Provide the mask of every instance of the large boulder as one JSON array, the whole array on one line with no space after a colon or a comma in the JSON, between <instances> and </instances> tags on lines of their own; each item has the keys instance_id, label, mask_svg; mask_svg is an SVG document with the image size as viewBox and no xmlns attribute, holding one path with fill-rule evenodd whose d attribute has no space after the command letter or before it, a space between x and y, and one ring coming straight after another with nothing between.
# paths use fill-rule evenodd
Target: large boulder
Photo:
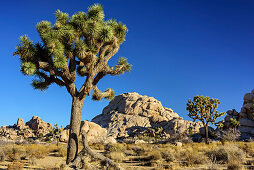
<instances>
[{"instance_id":1,"label":"large boulder","mask_svg":"<svg viewBox=\"0 0 254 170\"><path fill-rule=\"evenodd\" d=\"M64 129L64 130L60 132L59 136L59 140L60 142L64 142L67 143L69 138L69 129Z\"/></svg>"},{"instance_id":2,"label":"large boulder","mask_svg":"<svg viewBox=\"0 0 254 170\"><path fill-rule=\"evenodd\" d=\"M88 143L103 143L104 141L107 137L107 130L104 128L103 128L99 125L93 122L90 122L86 120L81 122L81 132L85 132L86 134L86 136Z\"/></svg>"},{"instance_id":3,"label":"large boulder","mask_svg":"<svg viewBox=\"0 0 254 170\"><path fill-rule=\"evenodd\" d=\"M81 121L81 123L80 132L85 133L86 133L87 142L90 144L95 143L116 143L115 139L107 136L107 130L99 125L93 122L90 122L86 120L85 121ZM61 132L59 136L59 140L62 142L68 142L69 136L69 126L68 126ZM79 137L80 141L82 138L82 137L80 134Z\"/></svg>"},{"instance_id":4,"label":"large boulder","mask_svg":"<svg viewBox=\"0 0 254 170\"><path fill-rule=\"evenodd\" d=\"M194 133L198 131L200 127L200 123L195 123L191 121L182 120L182 118L170 108L166 108L162 106L161 102L151 97L139 95L138 93L134 92L130 93L126 93L116 96L103 110L102 114L99 115L92 119L92 121L107 129L108 131L108 136L111 136L115 138L123 138L128 137L133 135L133 131L140 131L145 130L152 127L163 127L166 133L172 135L179 132L175 129L180 127L176 126L179 125L181 128L181 132L185 132L189 128L193 129Z\"/></svg>"},{"instance_id":5,"label":"large boulder","mask_svg":"<svg viewBox=\"0 0 254 170\"><path fill-rule=\"evenodd\" d=\"M201 122L196 122L185 120L178 118L177 118L169 121L166 126L162 127L166 130L164 131L171 136L172 136L176 134L181 134L186 133L191 134L199 132L200 130L203 126Z\"/></svg>"}]
</instances>

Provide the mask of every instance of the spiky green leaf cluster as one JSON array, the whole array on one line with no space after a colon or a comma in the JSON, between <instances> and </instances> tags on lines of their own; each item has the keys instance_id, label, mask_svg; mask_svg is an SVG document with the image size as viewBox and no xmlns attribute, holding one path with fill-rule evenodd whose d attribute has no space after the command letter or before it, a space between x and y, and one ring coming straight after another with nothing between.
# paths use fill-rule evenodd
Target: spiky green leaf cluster
<instances>
[{"instance_id":1,"label":"spiky green leaf cluster","mask_svg":"<svg viewBox=\"0 0 254 170\"><path fill-rule=\"evenodd\" d=\"M58 9L56 12L55 17L56 15L56 24L60 24L65 25L67 22L69 18L69 15L66 13L64 13ZM61 25L56 26L58 27Z\"/></svg>"},{"instance_id":2,"label":"spiky green leaf cluster","mask_svg":"<svg viewBox=\"0 0 254 170\"><path fill-rule=\"evenodd\" d=\"M236 119L234 118L230 118L230 123L233 128L238 128L236 127L240 126L240 122Z\"/></svg>"},{"instance_id":3,"label":"spiky green leaf cluster","mask_svg":"<svg viewBox=\"0 0 254 170\"><path fill-rule=\"evenodd\" d=\"M225 126L225 122L226 121L222 120L214 124L220 129L223 129Z\"/></svg>"},{"instance_id":4,"label":"spiky green leaf cluster","mask_svg":"<svg viewBox=\"0 0 254 170\"><path fill-rule=\"evenodd\" d=\"M124 72L129 72L131 70L132 66L132 65L128 63L127 58L121 57L118 59L118 62L116 66L115 66L118 73L119 74L124 74Z\"/></svg>"},{"instance_id":5,"label":"spiky green leaf cluster","mask_svg":"<svg viewBox=\"0 0 254 170\"><path fill-rule=\"evenodd\" d=\"M111 100L115 97L115 93L114 90L113 90L109 88L104 91L106 92L103 92L99 91L101 90L95 89L92 95L92 99L98 101L99 101L103 98L108 99L106 100Z\"/></svg>"},{"instance_id":6,"label":"spiky green leaf cluster","mask_svg":"<svg viewBox=\"0 0 254 170\"><path fill-rule=\"evenodd\" d=\"M104 92L109 92L109 94L104 98L107 100L113 100L115 96L115 91L111 89L108 89Z\"/></svg>"},{"instance_id":7,"label":"spiky green leaf cluster","mask_svg":"<svg viewBox=\"0 0 254 170\"><path fill-rule=\"evenodd\" d=\"M23 35L25 36L21 36L19 40L20 40L20 44L16 47L17 51L14 53L17 55L19 55L22 62L30 62L28 61L32 62L34 60L35 50L33 43L27 35Z\"/></svg>"},{"instance_id":8,"label":"spiky green leaf cluster","mask_svg":"<svg viewBox=\"0 0 254 170\"><path fill-rule=\"evenodd\" d=\"M43 91L47 90L49 86L50 85L43 80L44 79L40 79L38 80L33 80L31 84L34 89L37 89Z\"/></svg>"},{"instance_id":9,"label":"spiky green leaf cluster","mask_svg":"<svg viewBox=\"0 0 254 170\"><path fill-rule=\"evenodd\" d=\"M21 70L20 71L25 75L30 75L28 76L33 75L36 71L36 65L31 62L23 62L21 65Z\"/></svg>"},{"instance_id":10,"label":"spiky green leaf cluster","mask_svg":"<svg viewBox=\"0 0 254 170\"><path fill-rule=\"evenodd\" d=\"M88 18L94 21L103 21L105 16L102 6L99 4L94 4L94 5L88 8Z\"/></svg>"}]
</instances>

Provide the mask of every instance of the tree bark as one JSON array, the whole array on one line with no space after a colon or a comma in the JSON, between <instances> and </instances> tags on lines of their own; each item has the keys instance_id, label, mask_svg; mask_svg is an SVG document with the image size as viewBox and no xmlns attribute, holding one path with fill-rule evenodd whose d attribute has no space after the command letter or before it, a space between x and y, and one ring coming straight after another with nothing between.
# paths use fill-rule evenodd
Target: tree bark
<instances>
[{"instance_id":1,"label":"tree bark","mask_svg":"<svg viewBox=\"0 0 254 170\"><path fill-rule=\"evenodd\" d=\"M206 144L208 144L208 132L209 134L208 129L208 123L205 127L205 133L206 137L205 135L206 139L205 140Z\"/></svg>"},{"instance_id":2,"label":"tree bark","mask_svg":"<svg viewBox=\"0 0 254 170\"><path fill-rule=\"evenodd\" d=\"M71 116L70 123L70 128L68 145L67 152L67 158L66 163L68 164L73 161L76 157L78 153L78 137L80 133L81 118L82 114L83 102L84 99L81 100L77 97L73 97L72 102Z\"/></svg>"}]
</instances>

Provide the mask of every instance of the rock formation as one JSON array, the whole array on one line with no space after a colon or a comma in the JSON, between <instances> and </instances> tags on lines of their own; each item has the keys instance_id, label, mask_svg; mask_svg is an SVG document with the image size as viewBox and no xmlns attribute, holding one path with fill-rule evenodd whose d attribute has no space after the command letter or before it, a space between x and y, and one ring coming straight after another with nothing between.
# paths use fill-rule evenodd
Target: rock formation
<instances>
[{"instance_id":1,"label":"rock formation","mask_svg":"<svg viewBox=\"0 0 254 170\"><path fill-rule=\"evenodd\" d=\"M161 103L157 100L152 97L144 96L140 95L135 92L131 93L125 93L115 97L103 110L102 114L99 115L92 119L92 121L100 125L108 130L108 135L117 138L122 138L132 136L134 132L138 130L140 131L145 130L152 127L162 127L168 135L173 135L180 132L185 132L190 129L194 132L198 132L200 127L202 126L201 122L195 122L184 120L176 113L172 109L163 107Z\"/></svg>"},{"instance_id":2,"label":"rock formation","mask_svg":"<svg viewBox=\"0 0 254 170\"><path fill-rule=\"evenodd\" d=\"M16 125L10 126L4 126L0 127L0 135L1 139L8 139L16 141L17 140L32 138L37 139L44 140L49 137L50 139L54 139L52 138L57 135L59 139L60 142L68 142L69 134L69 126L65 126L67 127L61 131L58 129L53 128L51 124L49 123L44 122L41 118L37 116L33 116L29 121L25 123L23 119L19 118L18 117L17 123ZM87 135L87 139L88 143L116 143L115 139L107 136L107 131L106 129L101 127L97 124L92 122L86 121L82 121L81 124L81 131L85 132ZM59 134L55 134L56 130L61 133ZM81 134L79 137L80 137L81 140Z\"/></svg>"},{"instance_id":3,"label":"rock formation","mask_svg":"<svg viewBox=\"0 0 254 170\"><path fill-rule=\"evenodd\" d=\"M247 139L254 138L254 89L250 92L252 93L246 93L244 96L243 101L244 99L243 105L240 112L237 112L235 109L227 111L227 115L224 120L225 121L224 126L225 129L233 128L230 120L231 118L235 119L239 121L240 125L238 128L238 129L241 133L241 138L243 139Z\"/></svg>"},{"instance_id":4,"label":"rock formation","mask_svg":"<svg viewBox=\"0 0 254 170\"><path fill-rule=\"evenodd\" d=\"M224 121L224 129L228 129L233 128L231 121L231 119L237 119L235 120L239 121L239 113L234 109L230 110L229 110L226 112L227 114L224 119L225 123Z\"/></svg>"},{"instance_id":5,"label":"rock formation","mask_svg":"<svg viewBox=\"0 0 254 170\"><path fill-rule=\"evenodd\" d=\"M239 130L242 134L241 138L254 138L254 88L251 92L244 95L244 100L243 105L239 114L239 121L240 123Z\"/></svg>"},{"instance_id":6,"label":"rock formation","mask_svg":"<svg viewBox=\"0 0 254 170\"><path fill-rule=\"evenodd\" d=\"M33 116L31 120L26 123L26 125L30 127L30 129L34 130L36 134L43 136L44 136L48 133L54 129L50 123L47 123L43 121L42 120L41 118L37 116Z\"/></svg>"},{"instance_id":7,"label":"rock formation","mask_svg":"<svg viewBox=\"0 0 254 170\"><path fill-rule=\"evenodd\" d=\"M16 125L5 127L7 126L2 126L0 129L0 136L9 139L14 140L27 138L38 137L42 137L47 135L48 134L54 129L50 123L47 123L41 120L41 118L37 116L33 116L31 120L26 123L25 123L23 119L19 118L18 117L17 123Z\"/></svg>"}]
</instances>

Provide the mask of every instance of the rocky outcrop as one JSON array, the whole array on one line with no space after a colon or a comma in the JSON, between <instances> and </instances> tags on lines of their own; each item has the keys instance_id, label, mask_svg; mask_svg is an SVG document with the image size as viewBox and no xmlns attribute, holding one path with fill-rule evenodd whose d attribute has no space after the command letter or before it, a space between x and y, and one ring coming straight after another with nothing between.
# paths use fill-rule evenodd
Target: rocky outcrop
<instances>
[{"instance_id":1,"label":"rocky outcrop","mask_svg":"<svg viewBox=\"0 0 254 170\"><path fill-rule=\"evenodd\" d=\"M227 111L227 115L224 120L225 121L224 125L224 129L228 129L233 128L233 126L231 120L232 119L237 119L235 120L239 121L240 125L238 128L238 129L241 133L241 138L243 139L247 139L254 138L254 89L250 92L252 93L246 93L244 96L243 101L244 99L243 105L239 113L235 109Z\"/></svg>"},{"instance_id":2,"label":"rocky outcrop","mask_svg":"<svg viewBox=\"0 0 254 170\"><path fill-rule=\"evenodd\" d=\"M44 122L41 118L37 116L33 116L31 120L26 123L27 126L29 126L29 128L33 130L39 135L45 136L50 131L54 129L50 123L48 123Z\"/></svg>"},{"instance_id":3,"label":"rocky outcrop","mask_svg":"<svg viewBox=\"0 0 254 170\"><path fill-rule=\"evenodd\" d=\"M41 118L37 116L33 116L31 120L26 123L25 123L23 119L19 118L18 117L17 123L16 125L5 127L7 126L2 126L0 129L0 136L5 138L13 140L29 138L38 137L42 137L47 135L54 129L50 123L47 123L41 120Z\"/></svg>"},{"instance_id":4,"label":"rocky outcrop","mask_svg":"<svg viewBox=\"0 0 254 170\"><path fill-rule=\"evenodd\" d=\"M58 137L60 142L66 142L67 144L69 137L69 125L64 129L57 129L55 128L49 123L44 122L41 118L37 116L33 116L29 121L25 123L23 119L19 118L18 117L17 123L16 125L10 126L4 126L0 127L0 137L3 139L14 140L14 141L31 138L36 139L41 139L39 140L44 141L53 140L56 136ZM115 139L107 136L107 130L104 128L93 122L85 121L81 121L81 125L80 129L81 131L86 133L87 135L87 139L88 143L92 144L93 143L116 143ZM81 134L79 137L81 141Z\"/></svg>"},{"instance_id":5,"label":"rocky outcrop","mask_svg":"<svg viewBox=\"0 0 254 170\"><path fill-rule=\"evenodd\" d=\"M108 136L111 136L115 138L123 138L128 137L133 135L134 131L140 131L145 130L152 127L162 127L168 135L174 135L175 133L184 132L191 128L193 132L198 132L200 127L202 126L200 122L196 123L191 121L184 120L176 113L172 109L163 107L161 103L157 100L152 97L144 96L140 95L135 92L131 93L125 93L115 97L103 110L102 114L99 115L92 119L92 121L100 125L108 130Z\"/></svg>"},{"instance_id":6,"label":"rocky outcrop","mask_svg":"<svg viewBox=\"0 0 254 170\"><path fill-rule=\"evenodd\" d=\"M227 129L234 128L231 121L233 119L237 119L235 120L239 121L239 116L240 116L239 112L238 112L234 109L230 110L229 110L226 112L227 114L224 119L224 129Z\"/></svg>"},{"instance_id":7,"label":"rocky outcrop","mask_svg":"<svg viewBox=\"0 0 254 170\"><path fill-rule=\"evenodd\" d=\"M249 93L245 94L243 99L244 99L243 105L239 114L239 121L240 123L239 130L242 134L242 138L254 138L254 89Z\"/></svg>"},{"instance_id":8,"label":"rocky outcrop","mask_svg":"<svg viewBox=\"0 0 254 170\"><path fill-rule=\"evenodd\" d=\"M26 124L25 124L23 119L19 118L18 117L17 124L17 128L21 130L26 129L27 128Z\"/></svg>"}]
</instances>

